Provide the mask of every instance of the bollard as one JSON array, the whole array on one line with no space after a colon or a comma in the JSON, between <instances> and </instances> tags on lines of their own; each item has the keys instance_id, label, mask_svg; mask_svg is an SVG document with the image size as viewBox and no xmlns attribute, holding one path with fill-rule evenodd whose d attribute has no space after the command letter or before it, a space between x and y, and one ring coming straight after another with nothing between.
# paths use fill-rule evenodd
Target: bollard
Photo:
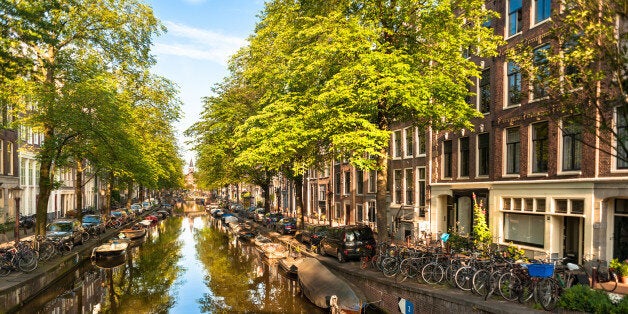
<instances>
[{"instance_id":1,"label":"bollard","mask_svg":"<svg viewBox=\"0 0 628 314\"><path fill-rule=\"evenodd\" d=\"M595 288L596 285L598 281L598 276L597 267L592 267L591 286L591 288Z\"/></svg>"}]
</instances>

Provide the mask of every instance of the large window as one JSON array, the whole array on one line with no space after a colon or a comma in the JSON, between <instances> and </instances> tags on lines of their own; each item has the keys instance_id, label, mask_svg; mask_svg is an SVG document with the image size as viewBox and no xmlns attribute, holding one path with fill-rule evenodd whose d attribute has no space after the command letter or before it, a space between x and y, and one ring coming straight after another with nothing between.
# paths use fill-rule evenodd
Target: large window
<instances>
[{"instance_id":1,"label":"large window","mask_svg":"<svg viewBox=\"0 0 628 314\"><path fill-rule=\"evenodd\" d=\"M409 169L405 169L405 186L406 192L405 203L406 205L410 205L414 204L414 194L413 169L411 168L407 168Z\"/></svg>"},{"instance_id":2,"label":"large window","mask_svg":"<svg viewBox=\"0 0 628 314\"><path fill-rule=\"evenodd\" d=\"M549 147L548 146L548 122L540 122L532 125L532 173L543 173L547 172Z\"/></svg>"},{"instance_id":3,"label":"large window","mask_svg":"<svg viewBox=\"0 0 628 314\"><path fill-rule=\"evenodd\" d=\"M414 129L415 128L411 127L404 130L405 134L405 156L408 157L412 157L412 156L414 152Z\"/></svg>"},{"instance_id":4,"label":"large window","mask_svg":"<svg viewBox=\"0 0 628 314\"><path fill-rule=\"evenodd\" d=\"M545 226L544 215L524 214L504 213L504 237L507 242L510 242L537 247L544 247Z\"/></svg>"},{"instance_id":5,"label":"large window","mask_svg":"<svg viewBox=\"0 0 628 314\"><path fill-rule=\"evenodd\" d=\"M451 178L452 176L452 140L447 140L443 142L443 177L447 178Z\"/></svg>"},{"instance_id":6,"label":"large window","mask_svg":"<svg viewBox=\"0 0 628 314\"><path fill-rule=\"evenodd\" d=\"M401 130L398 130L393 132L393 143L394 153L393 157L396 158L401 158L402 156L402 134Z\"/></svg>"},{"instance_id":7,"label":"large window","mask_svg":"<svg viewBox=\"0 0 628 314\"><path fill-rule=\"evenodd\" d=\"M351 180L350 173L349 171L345 171L344 174L344 195L349 195L351 191Z\"/></svg>"},{"instance_id":8,"label":"large window","mask_svg":"<svg viewBox=\"0 0 628 314\"><path fill-rule=\"evenodd\" d=\"M358 222L362 222L364 220L363 205L361 204L356 204L356 216L357 214L356 221Z\"/></svg>"},{"instance_id":9,"label":"large window","mask_svg":"<svg viewBox=\"0 0 628 314\"><path fill-rule=\"evenodd\" d=\"M340 171L336 171L334 175L334 191L336 195L340 195L341 189L341 173Z\"/></svg>"},{"instance_id":10,"label":"large window","mask_svg":"<svg viewBox=\"0 0 628 314\"><path fill-rule=\"evenodd\" d=\"M7 172L8 175L13 175L14 171L14 160L13 143L11 142L7 142L7 156L9 159L8 165L9 163L9 168Z\"/></svg>"},{"instance_id":11,"label":"large window","mask_svg":"<svg viewBox=\"0 0 628 314\"><path fill-rule=\"evenodd\" d=\"M563 122L563 130L562 134L563 138L562 144L562 171L573 171L581 169L582 143L582 125L573 119L565 119Z\"/></svg>"},{"instance_id":12,"label":"large window","mask_svg":"<svg viewBox=\"0 0 628 314\"><path fill-rule=\"evenodd\" d=\"M403 173L401 169L395 169L393 173L394 177L394 203L398 204L402 204L402 199L403 193L402 195L403 183Z\"/></svg>"},{"instance_id":13,"label":"large window","mask_svg":"<svg viewBox=\"0 0 628 314\"><path fill-rule=\"evenodd\" d=\"M360 195L364 194L364 171L359 169L356 169L356 192L359 196Z\"/></svg>"},{"instance_id":14,"label":"large window","mask_svg":"<svg viewBox=\"0 0 628 314\"><path fill-rule=\"evenodd\" d=\"M377 174L376 170L371 170L369 171L368 186L368 193L376 193L377 179Z\"/></svg>"},{"instance_id":15,"label":"large window","mask_svg":"<svg viewBox=\"0 0 628 314\"><path fill-rule=\"evenodd\" d=\"M511 128L506 130L506 149L507 153L506 158L506 174L519 174L520 146L520 139L519 132L518 128Z\"/></svg>"},{"instance_id":16,"label":"large window","mask_svg":"<svg viewBox=\"0 0 628 314\"><path fill-rule=\"evenodd\" d=\"M459 139L459 163L460 167L459 172L460 177L468 177L469 175L469 164L470 160L469 155L469 137L464 137Z\"/></svg>"},{"instance_id":17,"label":"large window","mask_svg":"<svg viewBox=\"0 0 628 314\"><path fill-rule=\"evenodd\" d=\"M376 222L376 202L372 200L368 202L368 221L373 223Z\"/></svg>"},{"instance_id":18,"label":"large window","mask_svg":"<svg viewBox=\"0 0 628 314\"><path fill-rule=\"evenodd\" d=\"M426 213L425 208L426 201L425 203L426 197L426 168L424 167L419 167L418 169L417 167L417 172L418 196L419 216L421 217L425 217Z\"/></svg>"},{"instance_id":19,"label":"large window","mask_svg":"<svg viewBox=\"0 0 628 314\"><path fill-rule=\"evenodd\" d=\"M326 199L327 189L325 184L322 184L318 185L318 200L321 201L325 201Z\"/></svg>"},{"instance_id":20,"label":"large window","mask_svg":"<svg viewBox=\"0 0 628 314\"><path fill-rule=\"evenodd\" d=\"M522 31L522 0L508 0L508 36L512 36Z\"/></svg>"},{"instance_id":21,"label":"large window","mask_svg":"<svg viewBox=\"0 0 628 314\"><path fill-rule=\"evenodd\" d=\"M479 86L479 94L480 98L479 103L479 111L482 113L490 113L490 68L482 71Z\"/></svg>"},{"instance_id":22,"label":"large window","mask_svg":"<svg viewBox=\"0 0 628 314\"><path fill-rule=\"evenodd\" d=\"M521 72L519 66L513 62L508 62L507 67L508 93L507 106L513 106L521 103Z\"/></svg>"},{"instance_id":23,"label":"large window","mask_svg":"<svg viewBox=\"0 0 628 314\"><path fill-rule=\"evenodd\" d=\"M543 21L549 18L551 14L551 0L534 0L535 8L535 23L538 23Z\"/></svg>"},{"instance_id":24,"label":"large window","mask_svg":"<svg viewBox=\"0 0 628 314\"><path fill-rule=\"evenodd\" d=\"M628 106L622 106L617 108L616 113L616 129L617 136L616 143L616 152L617 160L616 165L617 169L628 169Z\"/></svg>"},{"instance_id":25,"label":"large window","mask_svg":"<svg viewBox=\"0 0 628 314\"><path fill-rule=\"evenodd\" d=\"M541 98L547 96L547 92L546 81L549 76L549 69L547 55L549 51L550 45L546 44L534 49L533 55L534 53L534 65L536 68L536 76L534 80L533 87L533 98L536 99Z\"/></svg>"},{"instance_id":26,"label":"large window","mask_svg":"<svg viewBox=\"0 0 628 314\"><path fill-rule=\"evenodd\" d=\"M478 142L477 146L478 152L478 176L485 176L489 174L489 156L490 152L489 147L489 133L478 134L477 140Z\"/></svg>"},{"instance_id":27,"label":"large window","mask_svg":"<svg viewBox=\"0 0 628 314\"><path fill-rule=\"evenodd\" d=\"M425 132L418 132L418 155L425 155L426 153L426 139Z\"/></svg>"}]
</instances>

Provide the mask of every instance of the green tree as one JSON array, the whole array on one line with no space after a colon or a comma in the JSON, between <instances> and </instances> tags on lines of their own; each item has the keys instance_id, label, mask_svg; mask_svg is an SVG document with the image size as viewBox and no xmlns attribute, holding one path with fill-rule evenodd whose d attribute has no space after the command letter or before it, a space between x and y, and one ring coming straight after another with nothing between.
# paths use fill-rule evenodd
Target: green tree
<instances>
[{"instance_id":1,"label":"green tree","mask_svg":"<svg viewBox=\"0 0 628 314\"><path fill-rule=\"evenodd\" d=\"M482 202L477 200L475 193L473 195L473 234L472 232L474 246L477 251L482 252L485 256L488 255L492 241L492 234L487 224L484 205Z\"/></svg>"},{"instance_id":2,"label":"green tree","mask_svg":"<svg viewBox=\"0 0 628 314\"><path fill-rule=\"evenodd\" d=\"M71 80L72 75L85 59L96 56L111 70L116 70L120 73L132 73L145 68L154 62L150 52L151 38L161 30L160 25L149 7L136 0L109 1L105 0L83 0L71 1L49 0L0 0L0 19L6 32L10 34L3 43L10 47L8 51L18 59L31 60L33 67L28 69L28 76L19 76L30 98L15 102L26 116L25 123L38 129L44 134L45 140L39 152L40 168L39 193L37 205L37 234L45 234L46 214L50 194L53 187L53 165L65 162L63 158L65 146L78 136L79 116L65 116L77 111L70 107L79 107L84 103L72 101L72 97L81 97L81 101L87 100L78 91L84 86Z\"/></svg>"},{"instance_id":3,"label":"green tree","mask_svg":"<svg viewBox=\"0 0 628 314\"><path fill-rule=\"evenodd\" d=\"M388 147L391 122L410 122L422 128L451 129L470 127L469 119L479 114L465 102L468 80L479 75L478 66L462 55L462 49L473 45L478 56L494 56L500 40L484 23L497 15L483 7L483 1L350 1L288 1L278 0L268 2L248 47L239 52L238 81L256 92L253 108L259 108L237 130L238 163L257 164L272 169L287 167L298 173L311 166L320 166L323 160L346 158L359 169L377 169L377 221L380 239L386 238L387 218L386 204Z\"/></svg>"}]
</instances>

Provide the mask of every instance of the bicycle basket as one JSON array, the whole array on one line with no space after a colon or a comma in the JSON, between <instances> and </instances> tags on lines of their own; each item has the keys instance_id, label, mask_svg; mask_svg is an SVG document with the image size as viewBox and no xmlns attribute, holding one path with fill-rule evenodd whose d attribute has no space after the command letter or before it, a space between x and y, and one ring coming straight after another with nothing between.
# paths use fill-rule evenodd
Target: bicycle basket
<instances>
[{"instance_id":1,"label":"bicycle basket","mask_svg":"<svg viewBox=\"0 0 628 314\"><path fill-rule=\"evenodd\" d=\"M528 264L527 266L529 274L532 277L544 277L542 278L554 276L553 275L554 271L554 265L552 264Z\"/></svg>"}]
</instances>

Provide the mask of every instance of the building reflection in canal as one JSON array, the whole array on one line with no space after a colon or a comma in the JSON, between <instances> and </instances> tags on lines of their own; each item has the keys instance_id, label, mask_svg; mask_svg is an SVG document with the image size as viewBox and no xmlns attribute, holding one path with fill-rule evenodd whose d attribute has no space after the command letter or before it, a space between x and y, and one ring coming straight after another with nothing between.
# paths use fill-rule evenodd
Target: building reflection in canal
<instances>
[{"instance_id":1,"label":"building reflection in canal","mask_svg":"<svg viewBox=\"0 0 628 314\"><path fill-rule=\"evenodd\" d=\"M163 221L149 233L145 242L131 249L126 260L119 266L111 268L99 268L88 261L66 276L43 294L28 302L18 313L210 313L248 312L253 313L321 313L323 312L301 296L295 281L283 276L275 265L262 260L253 244L238 242L216 228L207 226L207 217L186 218L172 217Z\"/></svg>"}]
</instances>

